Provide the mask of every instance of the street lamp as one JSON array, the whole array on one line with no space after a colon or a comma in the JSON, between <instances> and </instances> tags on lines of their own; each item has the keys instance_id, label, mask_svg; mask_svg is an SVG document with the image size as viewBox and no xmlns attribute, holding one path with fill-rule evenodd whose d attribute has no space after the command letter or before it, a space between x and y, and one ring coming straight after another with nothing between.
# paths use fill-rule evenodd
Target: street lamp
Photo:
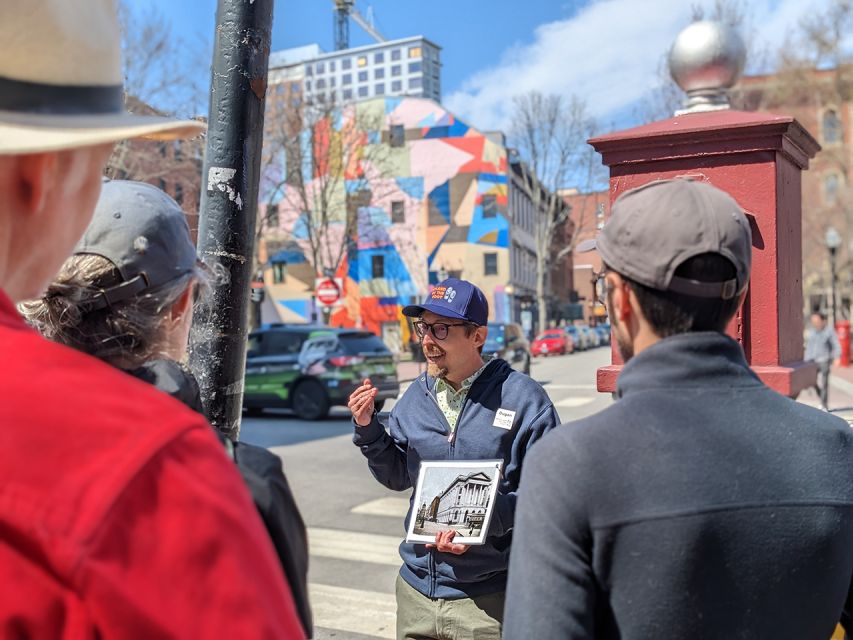
<instances>
[{"instance_id":1,"label":"street lamp","mask_svg":"<svg viewBox=\"0 0 853 640\"><path fill-rule=\"evenodd\" d=\"M837 251L842 241L840 234L834 227L830 226L826 231L825 240L826 245L829 251L831 278L831 303L832 325L835 328L837 317L836 288L836 259Z\"/></svg>"}]
</instances>

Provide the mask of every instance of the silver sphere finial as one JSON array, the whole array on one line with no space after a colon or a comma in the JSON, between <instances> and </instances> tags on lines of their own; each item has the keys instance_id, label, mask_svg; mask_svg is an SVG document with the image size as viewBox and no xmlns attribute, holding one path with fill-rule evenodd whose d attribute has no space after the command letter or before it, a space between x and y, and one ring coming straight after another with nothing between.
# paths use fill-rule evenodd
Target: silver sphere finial
<instances>
[{"instance_id":1,"label":"silver sphere finial","mask_svg":"<svg viewBox=\"0 0 853 640\"><path fill-rule=\"evenodd\" d=\"M711 21L697 21L685 28L677 37L669 53L669 68L673 79L687 94L687 102L684 109L677 111L675 115L699 111L709 111L729 108L728 89L736 83L744 68L746 53L743 41L734 29L722 23Z\"/></svg>"}]
</instances>

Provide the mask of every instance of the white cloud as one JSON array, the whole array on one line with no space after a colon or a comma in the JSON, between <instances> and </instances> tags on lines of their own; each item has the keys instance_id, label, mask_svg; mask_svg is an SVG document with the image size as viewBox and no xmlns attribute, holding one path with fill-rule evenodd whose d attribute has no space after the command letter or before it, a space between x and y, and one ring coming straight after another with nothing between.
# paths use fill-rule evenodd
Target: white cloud
<instances>
[{"instance_id":1,"label":"white cloud","mask_svg":"<svg viewBox=\"0 0 853 640\"><path fill-rule=\"evenodd\" d=\"M453 111L481 130L507 129L512 106L512 96L532 90L569 95L573 93L585 97L592 114L602 122L609 122L627 114L657 82L657 71L662 56L677 35L690 21L692 4L679 0L600 0L591 3L571 18L544 24L536 29L532 43L513 47L506 51L497 65L477 73L464 82L460 90L446 97L445 104ZM771 48L778 47L803 14L824 6L827 0L817 0L808 4L798 0L757 0L749 4L750 20L760 41ZM704 0L701 5L711 5L710 0Z\"/></svg>"}]
</instances>

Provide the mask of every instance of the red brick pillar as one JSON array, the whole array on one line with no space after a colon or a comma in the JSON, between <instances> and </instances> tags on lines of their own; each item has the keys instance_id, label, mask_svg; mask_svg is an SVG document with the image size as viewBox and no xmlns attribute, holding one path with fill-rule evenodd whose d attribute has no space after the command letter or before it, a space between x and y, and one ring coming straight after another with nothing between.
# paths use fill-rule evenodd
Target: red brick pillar
<instances>
[{"instance_id":1,"label":"red brick pillar","mask_svg":"<svg viewBox=\"0 0 853 640\"><path fill-rule=\"evenodd\" d=\"M753 232L753 262L750 288L744 304L729 328L729 333L741 342L750 365L766 384L781 393L792 397L815 382L816 370L813 364L803 362L801 173L820 148L812 136L793 118L768 114L724 110L687 114L589 140L610 170L610 204L623 192L654 180L685 176L708 182L731 194L747 213ZM622 363L614 342L611 365L597 370L598 391L613 392Z\"/></svg>"}]
</instances>

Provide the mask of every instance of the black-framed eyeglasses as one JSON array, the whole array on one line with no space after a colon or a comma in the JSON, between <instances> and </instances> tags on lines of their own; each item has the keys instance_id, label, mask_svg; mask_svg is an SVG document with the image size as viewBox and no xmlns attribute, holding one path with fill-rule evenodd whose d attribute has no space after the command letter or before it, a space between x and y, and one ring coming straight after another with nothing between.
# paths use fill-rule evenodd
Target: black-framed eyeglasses
<instances>
[{"instance_id":1,"label":"black-framed eyeglasses","mask_svg":"<svg viewBox=\"0 0 853 640\"><path fill-rule=\"evenodd\" d=\"M461 326L465 326L472 323L452 323L454 324L440 322L430 324L420 320L413 323L414 329L419 338L423 338L429 330L436 340L443 340L447 338L450 327Z\"/></svg>"},{"instance_id":2,"label":"black-framed eyeglasses","mask_svg":"<svg viewBox=\"0 0 853 640\"><path fill-rule=\"evenodd\" d=\"M601 271L596 274L596 297L599 304L606 306L607 304L607 295L610 289L610 287L605 278L608 272L604 267Z\"/></svg>"}]
</instances>

